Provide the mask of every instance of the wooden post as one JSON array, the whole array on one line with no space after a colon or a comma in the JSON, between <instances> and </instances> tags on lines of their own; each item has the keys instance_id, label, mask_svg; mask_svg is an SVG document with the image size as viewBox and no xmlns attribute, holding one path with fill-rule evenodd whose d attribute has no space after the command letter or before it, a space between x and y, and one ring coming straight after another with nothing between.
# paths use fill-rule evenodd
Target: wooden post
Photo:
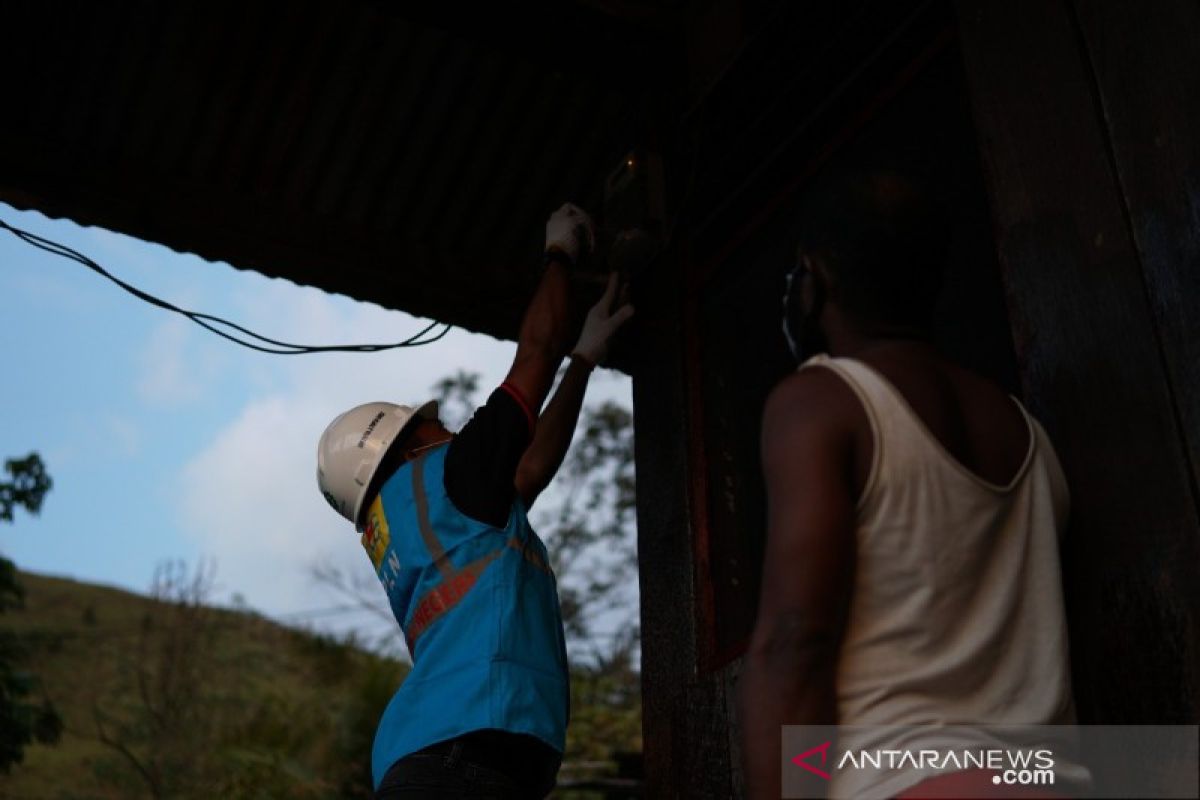
<instances>
[{"instance_id":1,"label":"wooden post","mask_svg":"<svg viewBox=\"0 0 1200 800\"><path fill-rule=\"evenodd\" d=\"M687 402L684 372L682 305L676 264L663 264L648 279L634 299L639 310L636 322L638 345L632 359L635 443L642 649L643 743L647 797L672 797L672 781L676 773L672 726L687 678L694 674L696 659L693 552L687 493Z\"/></svg>"}]
</instances>

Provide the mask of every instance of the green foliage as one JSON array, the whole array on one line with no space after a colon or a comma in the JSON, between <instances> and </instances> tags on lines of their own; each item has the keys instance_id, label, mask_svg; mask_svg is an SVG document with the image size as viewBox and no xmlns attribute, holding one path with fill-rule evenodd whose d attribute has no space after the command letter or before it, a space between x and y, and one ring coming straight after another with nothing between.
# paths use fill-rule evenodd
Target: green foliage
<instances>
[{"instance_id":1,"label":"green foliage","mask_svg":"<svg viewBox=\"0 0 1200 800\"><path fill-rule=\"evenodd\" d=\"M559 581L564 623L577 655L588 652L601 661L606 657L605 646L596 646L597 638L614 632L597 632L595 623L603 616L622 633L636 627L636 613L624 588L636 579L637 558L634 532L636 505L633 451L632 416L628 410L611 402L583 409L578 433L558 478L561 499L539 520Z\"/></svg>"},{"instance_id":2,"label":"green foliage","mask_svg":"<svg viewBox=\"0 0 1200 800\"><path fill-rule=\"evenodd\" d=\"M479 374L460 370L453 375L443 378L432 386L432 393L439 403L439 418L450 428L456 430L461 428L469 418L476 405L475 401L479 386Z\"/></svg>"},{"instance_id":3,"label":"green foliage","mask_svg":"<svg viewBox=\"0 0 1200 800\"><path fill-rule=\"evenodd\" d=\"M60 738L63 724L60 715L46 697L34 698L41 688L37 677L21 666L28 660L27 644L19 635L6 628L0 630L0 772L7 772L23 759L25 748L35 741L44 744L54 743ZM30 513L37 514L52 482L39 455L33 452L23 459L8 459L4 467L13 480L0 483L0 520L13 522L15 506L22 506ZM0 613L23 608L25 593L18 579L15 565L10 559L0 558Z\"/></svg>"},{"instance_id":4,"label":"green foliage","mask_svg":"<svg viewBox=\"0 0 1200 800\"><path fill-rule=\"evenodd\" d=\"M14 508L22 505L30 514L37 514L40 510L45 494L52 488L52 482L39 455L34 452L22 459L8 459L5 463L5 469L11 477L10 481L0 482L0 521L12 522L14 518Z\"/></svg>"},{"instance_id":5,"label":"green foliage","mask_svg":"<svg viewBox=\"0 0 1200 800\"><path fill-rule=\"evenodd\" d=\"M352 798L372 798L370 754L378 721L404 675L397 662L381 659L373 659L364 664L348 687L347 700L342 706L337 716L337 722L334 755L337 763L341 765L341 774L338 780L339 797Z\"/></svg>"},{"instance_id":6,"label":"green foliage","mask_svg":"<svg viewBox=\"0 0 1200 800\"><path fill-rule=\"evenodd\" d=\"M32 673L17 666L26 656L26 649L21 639L10 631L4 629L0 634L0 771L6 772L22 761L26 747L35 741L45 744L55 743L61 735L62 721L51 703L46 699L33 699L39 688L38 680Z\"/></svg>"},{"instance_id":7,"label":"green foliage","mask_svg":"<svg viewBox=\"0 0 1200 800\"><path fill-rule=\"evenodd\" d=\"M151 598L41 576L23 576L28 590L27 609L15 618L25 630L54 633L29 639L48 691L64 711L66 730L58 747L30 747L25 763L0 780L0 797L176 798L370 798L369 750L379 716L404 674L404 665L363 651L352 642L284 628L249 612L214 608L204 602L212 586L212 570L173 564L158 569Z\"/></svg>"},{"instance_id":8,"label":"green foliage","mask_svg":"<svg viewBox=\"0 0 1200 800\"><path fill-rule=\"evenodd\" d=\"M567 750L570 760L589 762L610 761L616 752L641 751L641 724L640 679L636 663L636 639L627 635L606 657L575 666L571 672L572 717L568 732Z\"/></svg>"},{"instance_id":9,"label":"green foliage","mask_svg":"<svg viewBox=\"0 0 1200 800\"><path fill-rule=\"evenodd\" d=\"M211 691L203 678L217 667L217 612L205 604L212 576L203 566L190 575L185 565L178 562L162 565L155 574L151 595L158 602L145 605L132 645L115 651L115 691L91 699L91 715L96 738L127 763L141 779L145 789L153 798L190 796L190 787L205 773L221 715L232 698L219 691Z\"/></svg>"},{"instance_id":10,"label":"green foliage","mask_svg":"<svg viewBox=\"0 0 1200 800\"><path fill-rule=\"evenodd\" d=\"M15 609L23 608L25 595L24 590L18 580L16 566L10 559L0 558L0 613Z\"/></svg>"}]
</instances>

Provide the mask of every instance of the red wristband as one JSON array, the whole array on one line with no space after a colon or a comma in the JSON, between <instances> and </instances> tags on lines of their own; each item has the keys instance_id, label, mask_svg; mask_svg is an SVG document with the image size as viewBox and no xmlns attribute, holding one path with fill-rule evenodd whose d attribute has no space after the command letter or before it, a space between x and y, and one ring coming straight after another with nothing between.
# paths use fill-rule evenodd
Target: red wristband
<instances>
[{"instance_id":1,"label":"red wristband","mask_svg":"<svg viewBox=\"0 0 1200 800\"><path fill-rule=\"evenodd\" d=\"M499 388L509 394L518 404L525 414L530 434L532 436L536 427L537 418L528 402L520 391L508 381L501 384Z\"/></svg>"}]
</instances>

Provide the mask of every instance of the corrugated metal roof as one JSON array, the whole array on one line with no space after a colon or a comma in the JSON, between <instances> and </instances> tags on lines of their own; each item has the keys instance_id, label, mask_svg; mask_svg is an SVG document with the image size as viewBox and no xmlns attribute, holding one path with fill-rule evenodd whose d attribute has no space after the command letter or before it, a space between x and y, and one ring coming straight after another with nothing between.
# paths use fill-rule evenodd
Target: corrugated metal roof
<instances>
[{"instance_id":1,"label":"corrugated metal roof","mask_svg":"<svg viewBox=\"0 0 1200 800\"><path fill-rule=\"evenodd\" d=\"M241 3L126 0L101 3L43 2L6 3L0 67L8 79L0 141L0 200L115 229L203 256L499 335L512 335L537 263L543 217L565 198L598 204L603 177L640 134L639 110L655 60L664 57L659 33L622 24L590 8L567 3L524 11L471 14L466 6L356 2ZM549 42L529 27L538 15L552 15L563 37Z\"/></svg>"}]
</instances>

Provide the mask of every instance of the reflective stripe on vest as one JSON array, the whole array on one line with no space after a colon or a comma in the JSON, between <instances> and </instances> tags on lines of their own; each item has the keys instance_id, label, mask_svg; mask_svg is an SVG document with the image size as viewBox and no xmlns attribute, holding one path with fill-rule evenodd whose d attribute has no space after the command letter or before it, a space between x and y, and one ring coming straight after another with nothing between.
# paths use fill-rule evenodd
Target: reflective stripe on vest
<instances>
[{"instance_id":1,"label":"reflective stripe on vest","mask_svg":"<svg viewBox=\"0 0 1200 800\"><path fill-rule=\"evenodd\" d=\"M428 453L418 456L412 467L413 494L415 502L420 533L427 548L444 581L449 581L455 577L454 569L441 543L431 525L428 512L428 502L424 485L424 466Z\"/></svg>"},{"instance_id":2,"label":"reflective stripe on vest","mask_svg":"<svg viewBox=\"0 0 1200 800\"><path fill-rule=\"evenodd\" d=\"M496 549L473 561L452 573L424 594L418 602L405 633L411 655L416 640L430 625L457 605L475 584L479 576L489 564L502 554L502 549Z\"/></svg>"},{"instance_id":3,"label":"reflective stripe on vest","mask_svg":"<svg viewBox=\"0 0 1200 800\"><path fill-rule=\"evenodd\" d=\"M504 548L498 548L459 568L454 567L429 520L428 503L424 483L425 453L414 462L412 484L419 530L430 555L442 576L442 580L431 588L418 601L404 634L411 654L417 638L434 622L460 603L489 564L502 554ZM543 572L551 572L539 555L528 548L516 537L509 537L506 546L522 554L525 559Z\"/></svg>"},{"instance_id":4,"label":"reflective stripe on vest","mask_svg":"<svg viewBox=\"0 0 1200 800\"><path fill-rule=\"evenodd\" d=\"M539 554L530 549L526 544L514 536L509 538L506 543L508 547L520 553L525 560L544 573L552 575L553 574L551 570Z\"/></svg>"}]
</instances>

